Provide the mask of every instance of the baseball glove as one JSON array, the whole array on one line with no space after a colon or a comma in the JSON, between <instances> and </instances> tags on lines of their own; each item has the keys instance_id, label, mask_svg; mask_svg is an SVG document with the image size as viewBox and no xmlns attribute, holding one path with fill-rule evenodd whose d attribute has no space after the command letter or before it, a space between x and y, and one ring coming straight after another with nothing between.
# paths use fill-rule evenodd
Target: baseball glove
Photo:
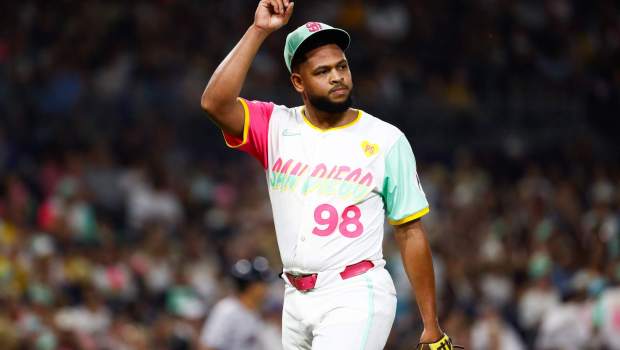
<instances>
[{"instance_id":1,"label":"baseball glove","mask_svg":"<svg viewBox=\"0 0 620 350\"><path fill-rule=\"evenodd\" d=\"M453 345L451 340L448 335L444 333L443 337L437 341L432 343L418 343L416 350L447 350L460 349L464 349L464 347L457 345Z\"/></svg>"}]
</instances>

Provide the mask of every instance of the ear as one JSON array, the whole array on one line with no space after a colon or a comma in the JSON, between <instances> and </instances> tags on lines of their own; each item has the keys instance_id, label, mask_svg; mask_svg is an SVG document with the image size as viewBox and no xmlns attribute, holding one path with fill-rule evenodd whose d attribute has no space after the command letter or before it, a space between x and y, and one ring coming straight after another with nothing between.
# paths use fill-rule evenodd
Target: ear
<instances>
[{"instance_id":1,"label":"ear","mask_svg":"<svg viewBox=\"0 0 620 350\"><path fill-rule=\"evenodd\" d=\"M298 73L292 73L290 77L291 82L295 90L299 93L303 93L305 89L304 88L303 80L300 74Z\"/></svg>"}]
</instances>

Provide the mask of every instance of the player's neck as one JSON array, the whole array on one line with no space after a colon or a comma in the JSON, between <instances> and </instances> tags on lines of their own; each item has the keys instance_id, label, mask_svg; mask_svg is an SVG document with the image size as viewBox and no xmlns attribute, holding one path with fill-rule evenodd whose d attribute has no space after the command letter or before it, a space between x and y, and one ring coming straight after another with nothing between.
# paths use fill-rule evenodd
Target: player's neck
<instances>
[{"instance_id":1,"label":"player's neck","mask_svg":"<svg viewBox=\"0 0 620 350\"><path fill-rule=\"evenodd\" d=\"M305 118L315 127L323 130L337 127L348 124L357 118L358 112L350 108L343 112L336 113L332 113L319 110L308 104L305 104L303 111Z\"/></svg>"},{"instance_id":2,"label":"player's neck","mask_svg":"<svg viewBox=\"0 0 620 350\"><path fill-rule=\"evenodd\" d=\"M254 311L258 309L260 305L254 297L246 293L242 293L238 295L238 298L241 304L247 309L251 311Z\"/></svg>"}]
</instances>

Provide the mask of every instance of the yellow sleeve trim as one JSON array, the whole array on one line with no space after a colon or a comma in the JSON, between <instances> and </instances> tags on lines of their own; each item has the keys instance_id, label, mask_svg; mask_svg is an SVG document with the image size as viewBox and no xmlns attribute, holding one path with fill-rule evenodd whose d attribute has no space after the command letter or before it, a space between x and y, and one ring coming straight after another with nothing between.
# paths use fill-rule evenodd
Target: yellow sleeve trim
<instances>
[{"instance_id":1,"label":"yellow sleeve trim","mask_svg":"<svg viewBox=\"0 0 620 350\"><path fill-rule=\"evenodd\" d=\"M423 209L400 220L394 220L388 219L389 224L394 225L400 225L414 220L422 217L430 212L430 209L431 208L427 207Z\"/></svg>"},{"instance_id":2,"label":"yellow sleeve trim","mask_svg":"<svg viewBox=\"0 0 620 350\"><path fill-rule=\"evenodd\" d=\"M224 140L227 146L231 148L237 148L242 146L246 144L248 140L248 134L250 123L250 115L248 106L246 101L242 98L237 98L237 99L241 104L243 108L244 112L244 121L243 134L242 141L241 143L237 145L233 145L229 144L226 138L224 136Z\"/></svg>"}]
</instances>

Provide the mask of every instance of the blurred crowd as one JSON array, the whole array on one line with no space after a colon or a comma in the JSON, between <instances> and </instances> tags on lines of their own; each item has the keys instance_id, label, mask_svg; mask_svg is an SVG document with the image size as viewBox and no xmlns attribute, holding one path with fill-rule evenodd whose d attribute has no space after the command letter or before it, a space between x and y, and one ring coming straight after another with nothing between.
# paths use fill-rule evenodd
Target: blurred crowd
<instances>
[{"instance_id":1,"label":"blurred crowd","mask_svg":"<svg viewBox=\"0 0 620 350\"><path fill-rule=\"evenodd\" d=\"M280 267L263 172L253 159L225 149L220 134L200 110L199 97L209 76L251 22L256 1L42 1L0 2L0 349L195 349L200 330L214 303L234 290L227 276L228 267L237 259L265 255L276 272ZM472 349L620 349L620 148L615 134L620 128L620 6L614 1L527 0L427 1L300 1L290 25L267 40L253 67L242 96L290 105L301 103L289 84L281 53L287 31L311 19L347 28L353 39L349 52L357 106L399 126L412 141L431 211L424 221L430 233L435 258L442 325L454 339ZM397 318L387 349L410 349L417 341L421 324L388 226L384 253L400 294ZM283 283L275 281L262 311L267 329L278 329Z\"/></svg>"}]
</instances>

